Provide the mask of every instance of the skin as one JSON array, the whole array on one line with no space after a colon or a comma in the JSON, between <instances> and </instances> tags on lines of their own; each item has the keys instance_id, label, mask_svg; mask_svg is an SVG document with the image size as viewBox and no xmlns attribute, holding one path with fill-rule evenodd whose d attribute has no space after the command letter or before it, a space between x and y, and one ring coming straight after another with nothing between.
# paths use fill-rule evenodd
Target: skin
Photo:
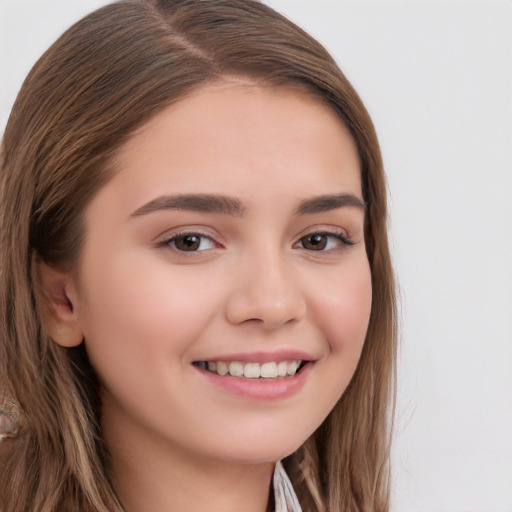
<instances>
[{"instance_id":1,"label":"skin","mask_svg":"<svg viewBox=\"0 0 512 512\"><path fill-rule=\"evenodd\" d=\"M320 196L346 194L362 202L359 162L354 142L341 121L330 108L306 93L254 85L234 80L205 86L159 114L129 139L116 156L117 174L95 196L86 211L86 240L77 273L47 276L60 299L54 299L53 339L65 346L75 345L83 338L102 385L102 428L112 459L115 486L127 511L265 511L274 462L295 451L323 421L347 387L360 357L371 309L371 276L364 243L364 209L351 204L298 215L299 204ZM299 350L311 359L301 385L290 396L259 398L220 387L192 363L231 355L266 358ZM145 207L161 196L180 194L226 195L237 200L241 211L228 213ZM180 251L182 233L198 233L200 251ZM321 250L310 244L312 233L320 233ZM348 238L352 245L347 245L336 236Z\"/></svg>"}]
</instances>

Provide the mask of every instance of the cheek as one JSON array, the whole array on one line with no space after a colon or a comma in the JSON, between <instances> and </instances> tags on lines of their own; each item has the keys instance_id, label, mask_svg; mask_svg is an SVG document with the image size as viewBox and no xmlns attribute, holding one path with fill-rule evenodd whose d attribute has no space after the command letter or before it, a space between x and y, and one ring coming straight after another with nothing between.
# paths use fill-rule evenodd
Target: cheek
<instances>
[{"instance_id":1,"label":"cheek","mask_svg":"<svg viewBox=\"0 0 512 512\"><path fill-rule=\"evenodd\" d=\"M333 407L344 392L358 365L365 339L371 311L372 301L372 289L370 268L365 259L345 268L331 277L315 305L313 313L326 339L326 349L325 360L322 364L322 370L326 376L326 385L329 386L330 403L329 407Z\"/></svg>"},{"instance_id":2,"label":"cheek","mask_svg":"<svg viewBox=\"0 0 512 512\"><path fill-rule=\"evenodd\" d=\"M367 264L361 263L354 270L341 273L338 278L331 279L315 311L323 326L332 352L362 349L370 317L372 301L372 289L370 268Z\"/></svg>"},{"instance_id":3,"label":"cheek","mask_svg":"<svg viewBox=\"0 0 512 512\"><path fill-rule=\"evenodd\" d=\"M337 404L353 376L358 364L366 335L372 305L372 287L370 269L365 259L339 269L331 270L323 276L317 276L317 284L321 282L323 286L319 286L309 296L309 308L311 321L325 342L322 356L317 362L310 394L306 402L310 424L306 425L310 432L317 428Z\"/></svg>"},{"instance_id":4,"label":"cheek","mask_svg":"<svg viewBox=\"0 0 512 512\"><path fill-rule=\"evenodd\" d=\"M147 365L153 365L167 361L172 354L179 362L184 355L192 339L197 338L210 312L215 311L212 301L211 293L195 285L199 283L188 278L186 272L170 274L167 263L157 261L148 266L136 255L117 258L110 264L87 269L84 293L85 300L81 312L82 324L87 347L91 357L100 367L105 366L105 359L109 360L109 371L121 365L134 372Z\"/></svg>"}]
</instances>

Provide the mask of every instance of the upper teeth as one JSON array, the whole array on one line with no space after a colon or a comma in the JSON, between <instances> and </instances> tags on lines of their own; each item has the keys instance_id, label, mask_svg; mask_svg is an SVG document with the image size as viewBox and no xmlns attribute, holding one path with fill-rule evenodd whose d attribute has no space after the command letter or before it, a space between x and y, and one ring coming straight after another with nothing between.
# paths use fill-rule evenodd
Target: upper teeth
<instances>
[{"instance_id":1,"label":"upper teeth","mask_svg":"<svg viewBox=\"0 0 512 512\"><path fill-rule=\"evenodd\" d=\"M223 361L216 361L200 362L195 364L201 367L222 376L229 375L236 377L242 377L254 379L260 378L273 378L291 376L295 375L302 361L298 360L291 361L271 362L260 363L254 362L249 362L245 363L238 361L227 362Z\"/></svg>"}]
</instances>

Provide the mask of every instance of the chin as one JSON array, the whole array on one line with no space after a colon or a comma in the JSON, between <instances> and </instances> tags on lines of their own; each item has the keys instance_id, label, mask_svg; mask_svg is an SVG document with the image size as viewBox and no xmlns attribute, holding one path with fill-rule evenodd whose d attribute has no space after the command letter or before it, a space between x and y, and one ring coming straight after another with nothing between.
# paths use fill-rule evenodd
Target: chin
<instances>
[{"instance_id":1,"label":"chin","mask_svg":"<svg viewBox=\"0 0 512 512\"><path fill-rule=\"evenodd\" d=\"M302 446L306 439L302 438L293 440L288 436L271 436L263 434L252 440L243 439L236 443L230 443L228 447L224 450L216 450L219 457L234 463L245 464L257 464L274 463L290 455Z\"/></svg>"}]
</instances>

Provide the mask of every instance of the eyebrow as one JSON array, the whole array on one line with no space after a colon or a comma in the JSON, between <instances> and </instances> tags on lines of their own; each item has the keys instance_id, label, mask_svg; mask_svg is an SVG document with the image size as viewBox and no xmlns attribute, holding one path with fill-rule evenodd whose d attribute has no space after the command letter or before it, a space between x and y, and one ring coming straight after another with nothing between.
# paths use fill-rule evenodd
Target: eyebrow
<instances>
[{"instance_id":1,"label":"eyebrow","mask_svg":"<svg viewBox=\"0 0 512 512\"><path fill-rule=\"evenodd\" d=\"M161 196L147 203L131 214L131 217L136 217L159 211L172 210L186 210L207 213L213 213L241 217L245 215L247 211L246 209L237 198L221 195L197 194L180 194L178 195L167 195ZM300 215L320 213L344 207L355 207L361 209L366 210L366 205L363 200L351 194L335 194L331 195L322 195L301 201L295 211L295 215Z\"/></svg>"},{"instance_id":2,"label":"eyebrow","mask_svg":"<svg viewBox=\"0 0 512 512\"><path fill-rule=\"evenodd\" d=\"M187 210L206 213L215 213L241 217L246 214L246 210L237 198L221 195L195 194L181 194L179 195L169 195L161 196L147 203L135 211L131 216L135 217L163 210Z\"/></svg>"},{"instance_id":3,"label":"eyebrow","mask_svg":"<svg viewBox=\"0 0 512 512\"><path fill-rule=\"evenodd\" d=\"M302 201L297 208L295 213L298 215L320 213L344 207L354 207L359 209L366 210L366 204L363 200L352 194L336 194L332 195L323 195Z\"/></svg>"}]
</instances>

